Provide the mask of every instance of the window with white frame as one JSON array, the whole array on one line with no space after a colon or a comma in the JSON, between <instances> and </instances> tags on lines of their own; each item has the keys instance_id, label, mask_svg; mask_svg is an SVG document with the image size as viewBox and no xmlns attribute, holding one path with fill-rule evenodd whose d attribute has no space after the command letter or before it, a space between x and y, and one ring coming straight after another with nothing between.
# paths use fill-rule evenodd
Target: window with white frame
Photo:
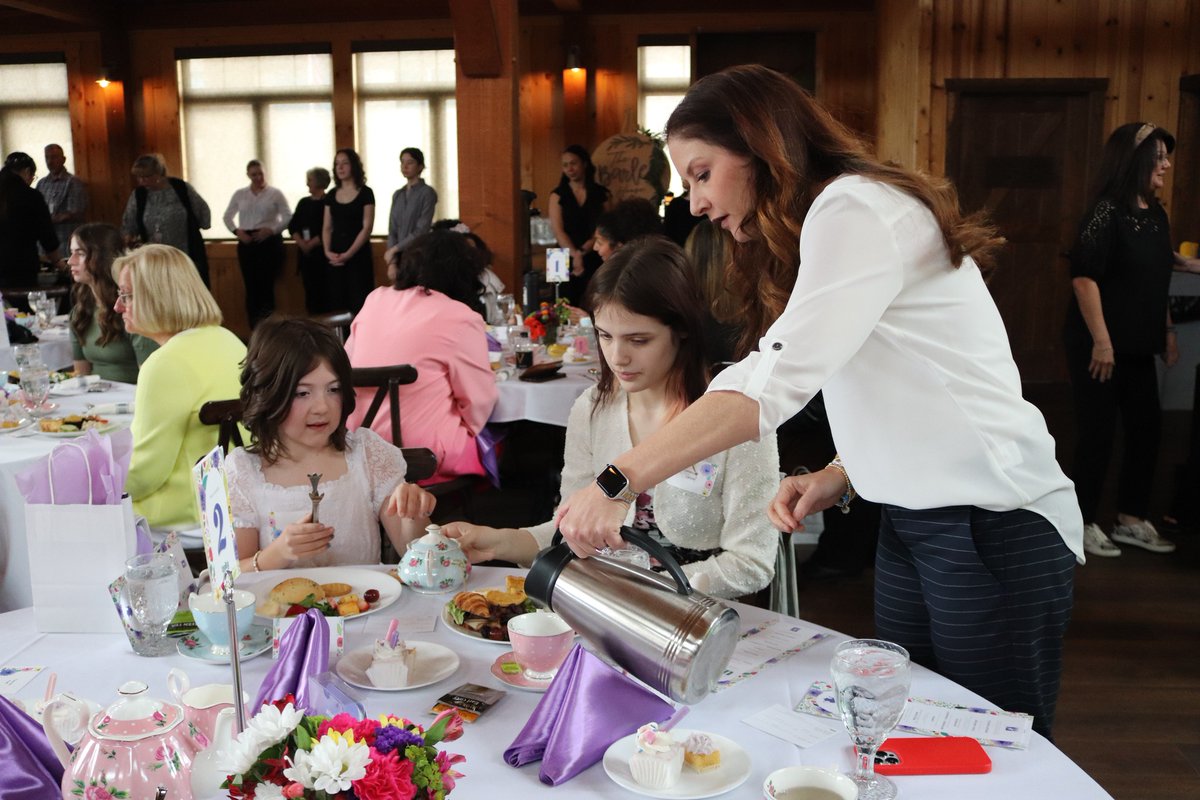
<instances>
[{"instance_id":1,"label":"window with white frame","mask_svg":"<svg viewBox=\"0 0 1200 800\"><path fill-rule=\"evenodd\" d=\"M357 142L377 203L374 233L383 237L387 234L392 194L406 183L400 171L400 151L409 146L422 150L426 166L421 177L438 192L438 201L434 220L459 216L458 168L455 86L456 70L452 45L433 49L389 49L385 51L363 51L355 53L355 87L357 102Z\"/></svg>"},{"instance_id":2,"label":"window with white frame","mask_svg":"<svg viewBox=\"0 0 1200 800\"><path fill-rule=\"evenodd\" d=\"M304 173L318 165L331 171L335 149L332 101L332 60L328 52L276 55L183 58L178 61L184 160L183 175L212 208L214 225L208 233L211 238L232 237L219 220L235 190L247 185L246 164L253 159L262 160L268 183L280 189L293 207L307 192Z\"/></svg>"},{"instance_id":3,"label":"window with white frame","mask_svg":"<svg viewBox=\"0 0 1200 800\"><path fill-rule=\"evenodd\" d=\"M670 115L686 93L692 79L692 49L689 44L674 45L646 45L638 47L638 109L640 126L657 134L662 132ZM682 193L682 181L672 165L669 190L677 196Z\"/></svg>"},{"instance_id":4,"label":"window with white frame","mask_svg":"<svg viewBox=\"0 0 1200 800\"><path fill-rule=\"evenodd\" d=\"M45 174L43 152L46 145L54 143L61 145L68 158L67 168L73 172L71 162L73 147L68 100L69 96L66 63L0 63L0 159L14 151L26 152L37 162L39 177Z\"/></svg>"}]
</instances>

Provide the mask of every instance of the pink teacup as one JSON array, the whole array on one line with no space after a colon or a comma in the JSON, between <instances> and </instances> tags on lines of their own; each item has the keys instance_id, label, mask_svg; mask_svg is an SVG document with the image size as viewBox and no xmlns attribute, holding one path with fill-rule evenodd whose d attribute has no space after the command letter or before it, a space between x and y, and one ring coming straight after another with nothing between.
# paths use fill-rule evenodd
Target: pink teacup
<instances>
[{"instance_id":1,"label":"pink teacup","mask_svg":"<svg viewBox=\"0 0 1200 800\"><path fill-rule=\"evenodd\" d=\"M233 708L234 689L230 684L208 684L192 688L187 673L174 667L168 674L168 687L172 695L183 708L185 719L189 725L189 731L202 749L208 746L215 734L217 717L222 709ZM243 708L250 702L248 696L243 692Z\"/></svg>"},{"instance_id":2,"label":"pink teacup","mask_svg":"<svg viewBox=\"0 0 1200 800\"><path fill-rule=\"evenodd\" d=\"M552 679L572 648L574 641L575 633L565 621L555 613L534 612L515 616L508 621L507 628L515 659L522 667L526 678L535 681L547 681Z\"/></svg>"}]
</instances>

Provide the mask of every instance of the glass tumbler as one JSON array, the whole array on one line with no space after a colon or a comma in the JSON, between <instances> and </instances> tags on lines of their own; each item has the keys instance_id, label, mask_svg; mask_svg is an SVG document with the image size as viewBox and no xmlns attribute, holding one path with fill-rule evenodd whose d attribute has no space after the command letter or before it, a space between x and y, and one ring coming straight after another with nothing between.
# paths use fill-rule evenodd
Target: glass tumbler
<instances>
[{"instance_id":1,"label":"glass tumbler","mask_svg":"<svg viewBox=\"0 0 1200 800\"><path fill-rule=\"evenodd\" d=\"M126 563L125 575L129 604L133 611L136 634L133 646L134 652L143 656L163 656L177 653L177 643L166 635L167 627L178 610L180 597L178 566L168 554L155 553L131 557Z\"/></svg>"}]
</instances>

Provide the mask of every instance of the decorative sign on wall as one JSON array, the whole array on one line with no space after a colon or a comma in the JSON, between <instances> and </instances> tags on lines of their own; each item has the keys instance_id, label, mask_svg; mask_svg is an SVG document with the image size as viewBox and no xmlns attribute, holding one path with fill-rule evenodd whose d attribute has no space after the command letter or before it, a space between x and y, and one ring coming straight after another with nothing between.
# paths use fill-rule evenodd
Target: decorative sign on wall
<instances>
[{"instance_id":1,"label":"decorative sign on wall","mask_svg":"<svg viewBox=\"0 0 1200 800\"><path fill-rule=\"evenodd\" d=\"M602 142L591 155L596 168L596 180L611 192L615 201L636 197L649 200L657 205L661 202L670 181L670 167L661 143L645 133L627 134L616 134Z\"/></svg>"}]
</instances>

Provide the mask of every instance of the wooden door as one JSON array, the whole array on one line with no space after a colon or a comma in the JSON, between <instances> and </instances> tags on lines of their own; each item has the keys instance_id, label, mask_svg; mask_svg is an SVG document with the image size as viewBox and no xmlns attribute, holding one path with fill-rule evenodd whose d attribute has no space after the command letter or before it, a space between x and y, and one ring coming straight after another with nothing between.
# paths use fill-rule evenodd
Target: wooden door
<instances>
[{"instance_id":1,"label":"wooden door","mask_svg":"<svg viewBox=\"0 0 1200 800\"><path fill-rule=\"evenodd\" d=\"M1088 201L1088 188L1097 165L1103 137L1102 110L1105 80L947 80L951 101L951 119L948 133L946 171L957 187L962 208L970 212L984 207L1007 240L988 283L1006 325L1011 345L1024 383L1061 383L1067 380L1061 333L1071 288L1066 258Z\"/></svg>"}]
</instances>

